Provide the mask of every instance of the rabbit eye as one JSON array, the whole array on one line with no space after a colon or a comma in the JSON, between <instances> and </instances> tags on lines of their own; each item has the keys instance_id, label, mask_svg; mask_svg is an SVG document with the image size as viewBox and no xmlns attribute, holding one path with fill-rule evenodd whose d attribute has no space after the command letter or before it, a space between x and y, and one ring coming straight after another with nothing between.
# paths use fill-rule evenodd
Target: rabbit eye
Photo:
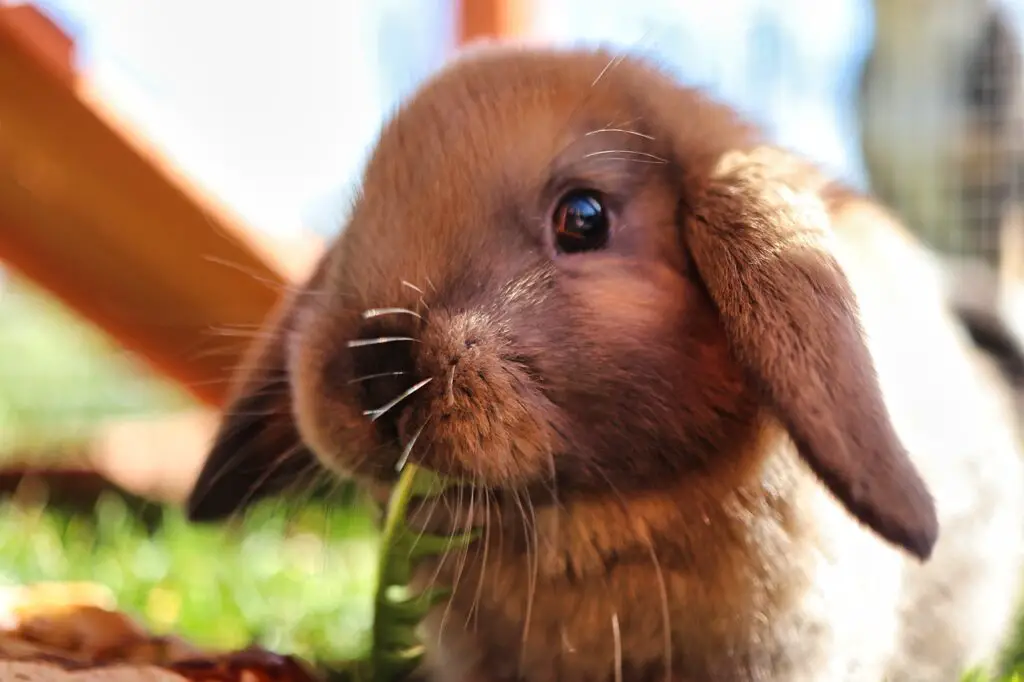
<instances>
[{"instance_id":1,"label":"rabbit eye","mask_svg":"<svg viewBox=\"0 0 1024 682\"><path fill-rule=\"evenodd\" d=\"M599 194L591 191L576 190L567 194L561 199L554 212L553 221L557 246L562 252L571 253L600 249L607 243L609 228L609 219Z\"/></svg>"}]
</instances>

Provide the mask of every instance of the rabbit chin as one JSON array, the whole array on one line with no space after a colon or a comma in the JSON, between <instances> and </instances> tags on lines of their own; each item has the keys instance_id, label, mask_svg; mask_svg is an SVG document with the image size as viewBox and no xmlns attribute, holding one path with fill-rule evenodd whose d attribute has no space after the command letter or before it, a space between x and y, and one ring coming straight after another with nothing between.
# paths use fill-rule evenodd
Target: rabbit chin
<instances>
[{"instance_id":1,"label":"rabbit chin","mask_svg":"<svg viewBox=\"0 0 1024 682\"><path fill-rule=\"evenodd\" d=\"M386 495L408 462L436 473L450 481L481 489L529 491L536 488L540 494L555 485L556 463L560 450L549 421L543 412L523 408L521 402L510 407L492 406L485 412L479 409L453 417L448 408L430 409L428 404L402 415L399 442L382 442L377 434L369 436L373 442L360 452L352 447L313 447L320 461L330 470L344 477L353 477L381 495Z\"/></svg>"}]
</instances>

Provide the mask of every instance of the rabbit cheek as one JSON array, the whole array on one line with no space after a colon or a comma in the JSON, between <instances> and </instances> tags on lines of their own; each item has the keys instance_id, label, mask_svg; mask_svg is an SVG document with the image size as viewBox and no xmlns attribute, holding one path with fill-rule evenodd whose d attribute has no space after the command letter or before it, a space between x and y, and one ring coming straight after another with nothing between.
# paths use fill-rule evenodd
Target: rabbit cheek
<instances>
[{"instance_id":1,"label":"rabbit cheek","mask_svg":"<svg viewBox=\"0 0 1024 682\"><path fill-rule=\"evenodd\" d=\"M295 417L302 438L325 467L344 476L354 475L371 479L387 479L393 477L394 471L379 454L383 445L375 428L362 413L358 393L360 386L350 353L337 350L338 338L347 338L345 331L359 323L351 313L336 311L331 316L307 315L300 319L289 354L289 370Z\"/></svg>"},{"instance_id":2,"label":"rabbit cheek","mask_svg":"<svg viewBox=\"0 0 1024 682\"><path fill-rule=\"evenodd\" d=\"M583 258L565 284L579 329L591 340L585 352L589 372L579 368L565 407L573 422L587 427L572 435L579 458L580 477L599 468L605 476L647 488L682 472L724 465L719 454L736 450L735 444L751 436L759 403L728 348L716 310L699 284L665 263L608 257Z\"/></svg>"}]
</instances>

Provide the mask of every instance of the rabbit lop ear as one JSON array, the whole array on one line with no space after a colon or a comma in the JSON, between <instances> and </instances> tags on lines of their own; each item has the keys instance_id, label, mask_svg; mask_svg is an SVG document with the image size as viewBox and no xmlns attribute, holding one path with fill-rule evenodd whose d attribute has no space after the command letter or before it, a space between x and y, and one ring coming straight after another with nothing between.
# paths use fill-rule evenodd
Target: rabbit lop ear
<instances>
[{"instance_id":1,"label":"rabbit lop ear","mask_svg":"<svg viewBox=\"0 0 1024 682\"><path fill-rule=\"evenodd\" d=\"M924 560L929 557L939 532L934 501L896 434L882 396L874 364L863 337L857 302L849 282L826 243L830 236L829 217L817 192L799 193L813 176L798 177L794 160L783 152L762 148L749 153L730 152L721 158L701 196L695 198L685 230L685 241L701 277L717 307L734 354L779 417L808 466L854 517L891 543Z\"/></svg>"},{"instance_id":2,"label":"rabbit lop ear","mask_svg":"<svg viewBox=\"0 0 1024 682\"><path fill-rule=\"evenodd\" d=\"M302 289L289 292L267 319L257 339L249 349L234 377L234 385L207 457L186 503L187 516L191 522L210 522L219 521L243 511L259 500L280 493L304 480L309 483L318 466L315 455L304 445L294 418L287 359L289 338L307 293L316 288L324 270L323 259L312 276Z\"/></svg>"}]
</instances>

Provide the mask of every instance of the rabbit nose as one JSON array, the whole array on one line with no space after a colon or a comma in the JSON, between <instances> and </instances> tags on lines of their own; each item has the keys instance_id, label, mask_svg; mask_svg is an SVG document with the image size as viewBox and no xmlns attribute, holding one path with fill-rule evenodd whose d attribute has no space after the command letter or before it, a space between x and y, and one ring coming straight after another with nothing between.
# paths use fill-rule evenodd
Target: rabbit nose
<instances>
[{"instance_id":1,"label":"rabbit nose","mask_svg":"<svg viewBox=\"0 0 1024 682\"><path fill-rule=\"evenodd\" d=\"M365 415L375 423L382 434L389 439L397 439L399 421L406 405L405 399L412 396L406 393L419 382L416 372L415 352L420 340L409 326L380 323L376 321L369 321L363 325L357 338L349 343L352 356L353 375L351 381L356 384L360 407Z\"/></svg>"}]
</instances>

